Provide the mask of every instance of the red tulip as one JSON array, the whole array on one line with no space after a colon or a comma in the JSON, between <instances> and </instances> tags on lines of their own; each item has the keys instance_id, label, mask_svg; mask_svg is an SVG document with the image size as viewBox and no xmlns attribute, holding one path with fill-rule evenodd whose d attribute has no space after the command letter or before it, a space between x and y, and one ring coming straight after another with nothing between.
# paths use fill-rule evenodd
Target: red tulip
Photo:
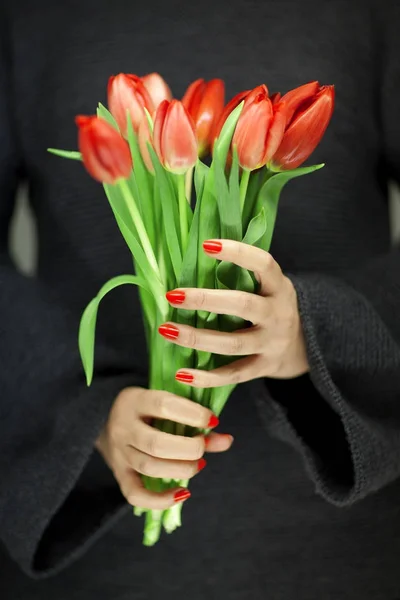
<instances>
[{"instance_id":1,"label":"red tulip","mask_svg":"<svg viewBox=\"0 0 400 600\"><path fill-rule=\"evenodd\" d=\"M122 73L118 75L110 77L108 85L108 104L110 111L117 123L123 136L127 138L127 110L129 112L134 130L137 131L141 120L145 118L144 107L152 114L154 111L153 103L149 93L141 79L135 75Z\"/></svg>"},{"instance_id":2,"label":"red tulip","mask_svg":"<svg viewBox=\"0 0 400 600\"><path fill-rule=\"evenodd\" d=\"M334 86L320 86L315 92L315 82L308 85L308 96L304 92L305 85L298 89L298 93L294 90L282 98L283 103L289 95L289 119L292 112L292 118L288 122L282 142L273 157L272 164L283 169L294 169L301 165L311 154L320 142L332 116L334 105Z\"/></svg>"},{"instance_id":3,"label":"red tulip","mask_svg":"<svg viewBox=\"0 0 400 600\"><path fill-rule=\"evenodd\" d=\"M155 110L163 100L172 100L172 93L169 87L163 78L157 73L151 73L140 78L141 79L151 98Z\"/></svg>"},{"instance_id":4,"label":"red tulip","mask_svg":"<svg viewBox=\"0 0 400 600\"><path fill-rule=\"evenodd\" d=\"M154 123L153 139L154 147L160 161L166 169L177 174L182 174L195 165L198 156L196 135L193 121L181 101L173 100L169 103L166 99L160 105L157 110Z\"/></svg>"},{"instance_id":5,"label":"red tulip","mask_svg":"<svg viewBox=\"0 0 400 600\"><path fill-rule=\"evenodd\" d=\"M236 146L240 166L244 169L250 171L260 168L268 162L280 145L285 130L286 120L285 106L283 101L273 105L269 97L267 87L262 84L248 94L244 102L243 110L239 118L231 145Z\"/></svg>"},{"instance_id":6,"label":"red tulip","mask_svg":"<svg viewBox=\"0 0 400 600\"><path fill-rule=\"evenodd\" d=\"M128 178L131 172L132 166L132 161L129 147L127 143L115 129L107 122L95 116L77 116L75 121L79 129L78 145L82 156L84 165L91 176L98 181L109 184L114 184L117 180Z\"/></svg>"},{"instance_id":7,"label":"red tulip","mask_svg":"<svg viewBox=\"0 0 400 600\"><path fill-rule=\"evenodd\" d=\"M182 99L182 103L192 118L195 124L195 129L198 142L200 156L204 155L210 149L212 142L212 132L216 122L219 120L224 107L225 87L224 82L220 79L216 79L206 82L202 79L198 79L189 86Z\"/></svg>"}]
</instances>

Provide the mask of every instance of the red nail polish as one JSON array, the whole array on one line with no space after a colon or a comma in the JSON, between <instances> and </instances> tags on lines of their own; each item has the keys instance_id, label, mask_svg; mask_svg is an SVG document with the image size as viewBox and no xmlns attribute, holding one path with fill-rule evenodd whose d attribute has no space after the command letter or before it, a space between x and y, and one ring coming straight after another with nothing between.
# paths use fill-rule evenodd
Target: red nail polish
<instances>
[{"instance_id":1,"label":"red nail polish","mask_svg":"<svg viewBox=\"0 0 400 600\"><path fill-rule=\"evenodd\" d=\"M221 252L222 250L222 243L218 241L207 241L203 242L203 248L205 252L212 254L216 254Z\"/></svg>"},{"instance_id":2,"label":"red nail polish","mask_svg":"<svg viewBox=\"0 0 400 600\"><path fill-rule=\"evenodd\" d=\"M177 290L173 290L175 291L170 291L166 293L166 297L167 301L173 304L182 304L185 300L186 296L185 292Z\"/></svg>"},{"instance_id":3,"label":"red nail polish","mask_svg":"<svg viewBox=\"0 0 400 600\"><path fill-rule=\"evenodd\" d=\"M204 438L205 448L207 448L208 447L210 442L210 438L209 436L205 436Z\"/></svg>"},{"instance_id":4,"label":"red nail polish","mask_svg":"<svg viewBox=\"0 0 400 600\"><path fill-rule=\"evenodd\" d=\"M191 495L190 491L186 489L180 489L182 490L178 490L174 495L174 500L176 503L181 502L189 498Z\"/></svg>"},{"instance_id":5,"label":"red nail polish","mask_svg":"<svg viewBox=\"0 0 400 600\"><path fill-rule=\"evenodd\" d=\"M199 472L204 469L207 463L205 459L203 458L201 458L198 462L198 472Z\"/></svg>"},{"instance_id":6,"label":"red nail polish","mask_svg":"<svg viewBox=\"0 0 400 600\"><path fill-rule=\"evenodd\" d=\"M218 426L219 422L219 420L217 416L213 414L210 418L208 425L208 428L214 428Z\"/></svg>"},{"instance_id":7,"label":"red nail polish","mask_svg":"<svg viewBox=\"0 0 400 600\"><path fill-rule=\"evenodd\" d=\"M175 378L178 381L184 383L192 383L194 380L194 376L190 373L184 371L180 371L176 373Z\"/></svg>"},{"instance_id":8,"label":"red nail polish","mask_svg":"<svg viewBox=\"0 0 400 600\"><path fill-rule=\"evenodd\" d=\"M161 325L158 329L159 333L164 337L168 339L177 339L179 335L179 332L178 328L172 325Z\"/></svg>"}]
</instances>

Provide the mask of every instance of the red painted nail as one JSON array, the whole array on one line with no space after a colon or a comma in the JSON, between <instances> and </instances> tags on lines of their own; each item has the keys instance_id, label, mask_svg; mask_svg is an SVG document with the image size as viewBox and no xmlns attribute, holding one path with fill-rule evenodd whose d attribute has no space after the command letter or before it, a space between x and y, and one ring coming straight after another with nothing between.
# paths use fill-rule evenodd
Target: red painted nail
<instances>
[{"instance_id":1,"label":"red painted nail","mask_svg":"<svg viewBox=\"0 0 400 600\"><path fill-rule=\"evenodd\" d=\"M180 489L182 490L178 490L174 495L174 500L176 503L181 502L188 499L191 495L191 493L189 490L185 489Z\"/></svg>"},{"instance_id":2,"label":"red painted nail","mask_svg":"<svg viewBox=\"0 0 400 600\"><path fill-rule=\"evenodd\" d=\"M158 329L159 333L164 337L168 339L177 339L179 335L179 329L176 327L172 325L161 325Z\"/></svg>"},{"instance_id":3,"label":"red painted nail","mask_svg":"<svg viewBox=\"0 0 400 600\"><path fill-rule=\"evenodd\" d=\"M205 436L204 440L205 446L206 449L209 445L210 441L211 441L209 436Z\"/></svg>"},{"instance_id":4,"label":"red painted nail","mask_svg":"<svg viewBox=\"0 0 400 600\"><path fill-rule=\"evenodd\" d=\"M217 416L213 414L210 418L208 425L208 428L214 428L218 426L219 422L219 420Z\"/></svg>"},{"instance_id":5,"label":"red painted nail","mask_svg":"<svg viewBox=\"0 0 400 600\"><path fill-rule=\"evenodd\" d=\"M204 469L207 463L205 459L203 458L201 458L198 462L198 472L199 472Z\"/></svg>"},{"instance_id":6,"label":"red painted nail","mask_svg":"<svg viewBox=\"0 0 400 600\"><path fill-rule=\"evenodd\" d=\"M212 254L216 254L221 252L222 250L222 243L218 241L205 241L203 244L203 248L205 252Z\"/></svg>"},{"instance_id":7,"label":"red painted nail","mask_svg":"<svg viewBox=\"0 0 400 600\"><path fill-rule=\"evenodd\" d=\"M180 371L176 373L175 378L178 381L184 383L192 383L194 380L194 376L190 373L184 371Z\"/></svg>"},{"instance_id":8,"label":"red painted nail","mask_svg":"<svg viewBox=\"0 0 400 600\"><path fill-rule=\"evenodd\" d=\"M186 296L185 292L177 290L173 290L175 291L170 291L166 293L166 297L167 301L173 304L182 304L185 300Z\"/></svg>"}]
</instances>

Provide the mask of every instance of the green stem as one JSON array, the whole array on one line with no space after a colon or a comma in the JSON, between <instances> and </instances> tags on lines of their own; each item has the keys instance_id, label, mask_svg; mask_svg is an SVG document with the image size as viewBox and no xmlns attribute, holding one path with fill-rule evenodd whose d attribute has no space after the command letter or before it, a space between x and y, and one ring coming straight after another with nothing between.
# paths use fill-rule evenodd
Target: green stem
<instances>
[{"instance_id":1,"label":"green stem","mask_svg":"<svg viewBox=\"0 0 400 600\"><path fill-rule=\"evenodd\" d=\"M241 180L240 183L240 204L241 212L243 212L243 209L250 177L251 171L247 170L244 170L242 174Z\"/></svg>"},{"instance_id":2,"label":"green stem","mask_svg":"<svg viewBox=\"0 0 400 600\"><path fill-rule=\"evenodd\" d=\"M189 204L190 206L191 200L192 191L193 179L194 167L190 168L185 175L185 187L186 197Z\"/></svg>"},{"instance_id":3,"label":"green stem","mask_svg":"<svg viewBox=\"0 0 400 600\"><path fill-rule=\"evenodd\" d=\"M187 210L188 206L188 201L187 201L185 188L186 182L186 175L182 174L177 176L178 188L179 210L180 225L181 235L182 251L182 255L184 255L187 246L188 238Z\"/></svg>"},{"instance_id":4,"label":"green stem","mask_svg":"<svg viewBox=\"0 0 400 600\"><path fill-rule=\"evenodd\" d=\"M120 189L122 193L136 229L144 251L149 261L149 263L155 273L161 282L161 278L159 269L155 255L150 241L148 236L141 216L134 198L133 197L125 179L121 179L119 182Z\"/></svg>"}]
</instances>

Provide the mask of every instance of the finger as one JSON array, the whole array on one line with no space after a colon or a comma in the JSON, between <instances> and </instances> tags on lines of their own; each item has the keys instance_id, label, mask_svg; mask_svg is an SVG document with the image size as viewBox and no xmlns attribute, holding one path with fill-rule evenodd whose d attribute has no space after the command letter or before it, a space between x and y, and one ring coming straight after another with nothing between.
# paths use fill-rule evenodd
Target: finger
<instances>
[{"instance_id":1,"label":"finger","mask_svg":"<svg viewBox=\"0 0 400 600\"><path fill-rule=\"evenodd\" d=\"M197 329L193 327L185 325L177 325L170 323L165 323L159 327L159 333L172 342L184 347L210 352L223 355L247 355L259 353L263 350L265 339L265 331L258 327L254 327L233 332L223 332L206 329Z\"/></svg>"},{"instance_id":2,"label":"finger","mask_svg":"<svg viewBox=\"0 0 400 600\"><path fill-rule=\"evenodd\" d=\"M142 402L138 403L137 410L140 416L145 417L157 418L172 421L200 429L206 429L218 426L218 418L213 414L211 410L192 401L165 391L155 391L150 395L144 396Z\"/></svg>"},{"instance_id":3,"label":"finger","mask_svg":"<svg viewBox=\"0 0 400 600\"><path fill-rule=\"evenodd\" d=\"M234 440L233 436L228 434L224 434L210 433L205 439L206 453L215 453L224 452L230 449Z\"/></svg>"},{"instance_id":4,"label":"finger","mask_svg":"<svg viewBox=\"0 0 400 600\"><path fill-rule=\"evenodd\" d=\"M208 240L204 242L203 248L206 253L213 256L219 260L227 261L235 264L243 268L253 271L256 275L260 283L260 289L259 293L262 295L273 295L279 291L284 281L284 277L278 264L268 252L248 244L231 240L224 239L222 240Z\"/></svg>"},{"instance_id":5,"label":"finger","mask_svg":"<svg viewBox=\"0 0 400 600\"><path fill-rule=\"evenodd\" d=\"M146 489L140 475L131 469L127 468L121 468L115 474L117 480L123 495L129 504L133 506L147 509L164 510L173 506L178 502L188 499L190 496L190 492L183 488L177 488L168 490L161 492L153 492Z\"/></svg>"},{"instance_id":6,"label":"finger","mask_svg":"<svg viewBox=\"0 0 400 600\"><path fill-rule=\"evenodd\" d=\"M187 288L170 291L166 294L167 300L174 306L185 309L198 310L202 310L218 314L233 315L242 318L255 324L261 323L267 316L267 303L266 299L258 295L241 291Z\"/></svg>"},{"instance_id":7,"label":"finger","mask_svg":"<svg viewBox=\"0 0 400 600\"><path fill-rule=\"evenodd\" d=\"M208 371L189 369L181 370L176 373L176 379L193 387L206 388L218 387L231 384L237 384L258 378L264 376L263 371L265 368L265 356L254 355L232 362L231 364Z\"/></svg>"},{"instance_id":8,"label":"finger","mask_svg":"<svg viewBox=\"0 0 400 600\"><path fill-rule=\"evenodd\" d=\"M125 453L125 457L130 467L137 472L150 477L171 479L178 480L183 480L190 479L206 466L206 462L204 458L195 461L173 460L167 460L154 457L146 454L133 447L127 447Z\"/></svg>"},{"instance_id":9,"label":"finger","mask_svg":"<svg viewBox=\"0 0 400 600\"><path fill-rule=\"evenodd\" d=\"M203 456L205 449L204 436L186 437L162 432L140 420L136 420L132 427L131 440L127 440L127 444L151 456L162 459L194 461L198 460Z\"/></svg>"}]
</instances>

